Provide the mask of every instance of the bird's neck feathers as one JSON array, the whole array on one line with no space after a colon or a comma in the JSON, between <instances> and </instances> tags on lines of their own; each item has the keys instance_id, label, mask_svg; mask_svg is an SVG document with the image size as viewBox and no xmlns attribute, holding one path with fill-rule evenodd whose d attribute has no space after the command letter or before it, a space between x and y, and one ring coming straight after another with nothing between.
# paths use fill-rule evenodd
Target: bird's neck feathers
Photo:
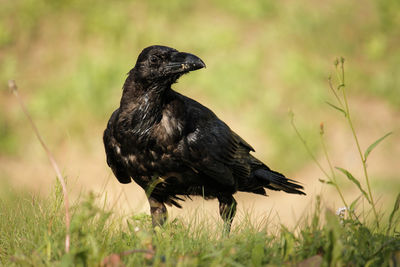
<instances>
[{"instance_id":1,"label":"bird's neck feathers","mask_svg":"<svg viewBox=\"0 0 400 267\"><path fill-rule=\"evenodd\" d=\"M147 132L153 125L161 120L166 99L166 95L171 88L169 87L162 87L159 85L146 84L135 80L135 78L129 75L123 87L123 92L120 105L120 120L136 134L140 135L140 136Z\"/></svg>"},{"instance_id":2,"label":"bird's neck feathers","mask_svg":"<svg viewBox=\"0 0 400 267\"><path fill-rule=\"evenodd\" d=\"M155 106L162 107L164 100L166 94L171 88L170 84L163 84L155 82L150 82L139 79L130 72L124 84L123 88L123 92L120 105L122 109L131 109L143 105L151 105Z\"/></svg>"}]
</instances>

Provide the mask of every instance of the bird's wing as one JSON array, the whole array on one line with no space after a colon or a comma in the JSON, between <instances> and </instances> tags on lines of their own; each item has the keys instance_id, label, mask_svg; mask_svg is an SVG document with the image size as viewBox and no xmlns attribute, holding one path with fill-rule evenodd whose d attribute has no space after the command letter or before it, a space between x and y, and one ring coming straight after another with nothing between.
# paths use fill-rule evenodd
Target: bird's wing
<instances>
[{"instance_id":1,"label":"bird's wing","mask_svg":"<svg viewBox=\"0 0 400 267\"><path fill-rule=\"evenodd\" d=\"M254 150L251 146L235 133L223 122L215 116L205 121L200 120L198 125L193 132L187 135L186 140L188 156L186 162L191 167L203 173L222 184L232 186L236 184L238 178L247 178L250 173L250 167L246 159L250 151Z\"/></svg>"},{"instance_id":2,"label":"bird's wing","mask_svg":"<svg viewBox=\"0 0 400 267\"><path fill-rule=\"evenodd\" d=\"M120 183L126 184L131 182L131 178L123 164L122 161L121 155L118 155L120 147L119 143L115 139L113 135L113 128L117 116L118 108L112 115L108 123L106 130L104 131L103 140L105 148L107 163Z\"/></svg>"}]
</instances>

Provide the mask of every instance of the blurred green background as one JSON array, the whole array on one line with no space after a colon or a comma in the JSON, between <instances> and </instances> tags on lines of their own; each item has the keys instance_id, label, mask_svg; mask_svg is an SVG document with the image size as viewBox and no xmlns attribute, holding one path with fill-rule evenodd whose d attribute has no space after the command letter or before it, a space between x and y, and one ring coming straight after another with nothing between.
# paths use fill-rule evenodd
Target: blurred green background
<instances>
[{"instance_id":1,"label":"blurred green background","mask_svg":"<svg viewBox=\"0 0 400 267\"><path fill-rule=\"evenodd\" d=\"M46 163L35 138L15 99L7 89L7 80L16 79L22 96L50 147L61 161L67 175L85 176L88 169L99 175L107 170L101 143L102 132L112 111L118 107L122 85L127 73L133 66L139 53L144 47L155 44L165 45L198 55L207 64L207 68L184 76L174 88L211 108L237 132L256 147L259 156L274 168L296 177L307 184L316 181L322 175L314 171L310 160L290 125L288 110L295 111L298 126L317 155L321 155L319 144L319 123L325 122L328 141L334 159L351 169L360 167L356 154L348 154L355 148L341 115L325 104L332 99L326 78L334 71L333 60L341 55L346 58L346 76L350 102L363 148L388 131L394 131L394 135L385 142L375 154L375 163L370 166L375 177L389 181L393 187L376 179L374 183L381 193L396 192L400 187L399 170L400 76L400 0L371 1L351 1L343 0L321 1L265 1L213 0L197 1L175 0L166 1L44 0L0 0L0 179L34 181L38 162ZM67 172L68 166L80 166L76 174Z\"/></svg>"}]
</instances>

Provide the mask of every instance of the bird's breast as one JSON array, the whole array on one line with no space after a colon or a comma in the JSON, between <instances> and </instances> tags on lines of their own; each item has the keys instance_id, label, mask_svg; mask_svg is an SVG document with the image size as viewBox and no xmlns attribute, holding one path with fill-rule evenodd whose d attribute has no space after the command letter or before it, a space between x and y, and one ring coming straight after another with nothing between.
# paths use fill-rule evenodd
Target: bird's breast
<instances>
[{"instance_id":1,"label":"bird's breast","mask_svg":"<svg viewBox=\"0 0 400 267\"><path fill-rule=\"evenodd\" d=\"M153 129L153 135L159 144L167 146L173 142L173 143L178 141L182 134L183 125L182 125L181 121L168 110L164 110L160 121Z\"/></svg>"}]
</instances>

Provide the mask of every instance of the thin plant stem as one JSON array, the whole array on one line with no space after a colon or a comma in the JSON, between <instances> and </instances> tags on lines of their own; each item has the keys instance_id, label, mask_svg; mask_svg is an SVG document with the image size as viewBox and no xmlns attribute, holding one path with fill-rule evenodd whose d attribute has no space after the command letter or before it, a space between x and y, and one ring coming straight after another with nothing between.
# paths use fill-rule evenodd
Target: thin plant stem
<instances>
[{"instance_id":1,"label":"thin plant stem","mask_svg":"<svg viewBox=\"0 0 400 267\"><path fill-rule=\"evenodd\" d=\"M364 174L366 180L368 191L369 196L371 201L371 205L376 219L376 223L378 229L379 227L379 219L378 215L376 211L375 204L372 193L370 185L368 173L365 159L364 158L359 141L352 122L348 103L346 94L345 85L344 80L345 82L344 69L344 60L341 60L341 79L340 79L342 90L343 97L345 105L345 110L347 115L346 118L349 125L351 129L359 154L360 157L362 162Z\"/></svg>"},{"instance_id":2,"label":"thin plant stem","mask_svg":"<svg viewBox=\"0 0 400 267\"><path fill-rule=\"evenodd\" d=\"M335 172L331 163L326 146L326 145L323 138L323 134L321 132L320 139L321 137L321 142L324 154L327 161L330 169L331 171L331 180L333 180L333 183L342 201L349 213L350 218L352 218L352 211L350 210L348 205L337 183L336 176Z\"/></svg>"},{"instance_id":3,"label":"thin plant stem","mask_svg":"<svg viewBox=\"0 0 400 267\"><path fill-rule=\"evenodd\" d=\"M18 88L14 80L11 80L7 83L10 89L17 99L21 107L36 135L42 147L45 151L50 162L62 187L65 209L66 236L65 239L65 250L67 254L70 249L70 220L69 205L69 201L67 189L65 181L63 177L56 161L50 150L48 148L40 134L40 133L24 103L18 93Z\"/></svg>"},{"instance_id":4,"label":"thin plant stem","mask_svg":"<svg viewBox=\"0 0 400 267\"><path fill-rule=\"evenodd\" d=\"M329 86L331 90L336 98L341 107L343 108L343 105L341 100L340 99L339 95L337 94L335 89L333 88L331 76L330 78L329 76L328 80Z\"/></svg>"},{"instance_id":5,"label":"thin plant stem","mask_svg":"<svg viewBox=\"0 0 400 267\"><path fill-rule=\"evenodd\" d=\"M329 178L329 174L326 172L322 166L315 157L314 155L308 146L306 140L302 137L295 124L294 121L293 116L291 119L291 124L296 133L298 137L301 141L306 149L308 153L319 168L324 174L325 176Z\"/></svg>"}]
</instances>

